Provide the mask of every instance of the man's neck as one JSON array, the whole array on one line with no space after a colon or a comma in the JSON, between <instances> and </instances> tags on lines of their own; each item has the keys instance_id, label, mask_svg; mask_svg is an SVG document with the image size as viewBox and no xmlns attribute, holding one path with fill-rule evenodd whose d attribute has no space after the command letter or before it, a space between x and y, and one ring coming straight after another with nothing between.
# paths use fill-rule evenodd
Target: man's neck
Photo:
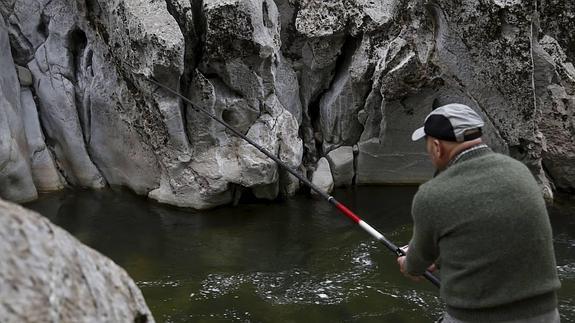
<instances>
[{"instance_id":1,"label":"man's neck","mask_svg":"<svg viewBox=\"0 0 575 323\"><path fill-rule=\"evenodd\" d=\"M464 142L456 146L450 151L448 156L449 156L448 160L451 160L456 156L463 151L483 143L481 138L477 138L477 139L469 141Z\"/></svg>"}]
</instances>

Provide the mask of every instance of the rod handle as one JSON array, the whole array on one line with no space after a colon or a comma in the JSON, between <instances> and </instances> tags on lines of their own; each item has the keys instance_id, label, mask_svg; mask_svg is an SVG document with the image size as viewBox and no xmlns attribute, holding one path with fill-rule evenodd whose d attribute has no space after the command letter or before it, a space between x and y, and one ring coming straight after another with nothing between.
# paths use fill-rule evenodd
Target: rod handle
<instances>
[{"instance_id":1,"label":"rod handle","mask_svg":"<svg viewBox=\"0 0 575 323\"><path fill-rule=\"evenodd\" d=\"M439 288L440 286L440 280L432 273L428 270L426 270L423 275L424 279L425 278L437 287ZM398 247L397 248L395 251L398 257L401 256L406 256L406 254L403 249L402 249Z\"/></svg>"},{"instance_id":2,"label":"rod handle","mask_svg":"<svg viewBox=\"0 0 575 323\"><path fill-rule=\"evenodd\" d=\"M440 280L432 273L428 271L425 271L425 272L423 275L425 278L437 287L439 288L440 286Z\"/></svg>"}]
</instances>

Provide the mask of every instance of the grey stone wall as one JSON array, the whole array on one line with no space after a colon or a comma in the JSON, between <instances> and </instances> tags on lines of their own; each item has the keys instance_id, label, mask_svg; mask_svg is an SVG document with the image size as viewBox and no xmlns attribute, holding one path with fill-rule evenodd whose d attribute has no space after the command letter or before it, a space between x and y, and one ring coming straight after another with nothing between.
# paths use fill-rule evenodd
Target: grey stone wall
<instances>
[{"instance_id":1,"label":"grey stone wall","mask_svg":"<svg viewBox=\"0 0 575 323\"><path fill-rule=\"evenodd\" d=\"M117 184L166 203L203 209L235 201L246 191L266 200L293 194L298 185L273 162L179 98L143 79L150 76L189 97L194 103L237 128L293 167L302 169L311 178L320 159L341 147L352 147L352 161L347 163L347 177L339 167L331 167L337 185L388 183L421 183L433 173L422 144L409 141L409 134L436 105L453 102L466 103L486 118L486 141L498 151L512 155L529 166L549 199L558 191L575 193L574 97L575 85L573 18L575 8L570 2L558 1L494 0L466 1L388 0L384 1L352 0L319 1L305 0L167 0L1 1L0 12L5 22L0 29L0 38L11 47L2 47L2 88L11 116L5 116L0 140L0 162L0 182L13 183L0 189L0 195L13 200L33 199L36 191L52 190L67 186L97 188ZM24 68L19 91L14 64ZM28 69L32 78L23 76Z\"/></svg>"}]
</instances>

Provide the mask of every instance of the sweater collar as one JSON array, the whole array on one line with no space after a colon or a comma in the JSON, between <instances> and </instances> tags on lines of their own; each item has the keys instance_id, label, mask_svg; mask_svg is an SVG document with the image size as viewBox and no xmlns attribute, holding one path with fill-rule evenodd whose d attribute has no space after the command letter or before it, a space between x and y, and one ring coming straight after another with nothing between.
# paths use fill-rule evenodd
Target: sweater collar
<instances>
[{"instance_id":1,"label":"sweater collar","mask_svg":"<svg viewBox=\"0 0 575 323\"><path fill-rule=\"evenodd\" d=\"M451 159L447 166L447 168L451 167L453 165L466 160L472 159L476 157L481 156L492 151L491 150L486 144L479 144L474 146L473 146L466 149L460 152Z\"/></svg>"}]
</instances>

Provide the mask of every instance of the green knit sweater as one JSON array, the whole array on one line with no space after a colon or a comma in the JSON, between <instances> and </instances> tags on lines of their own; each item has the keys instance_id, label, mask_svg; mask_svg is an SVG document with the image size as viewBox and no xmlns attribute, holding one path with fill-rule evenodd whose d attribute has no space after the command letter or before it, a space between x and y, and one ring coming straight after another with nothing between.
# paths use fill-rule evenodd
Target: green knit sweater
<instances>
[{"instance_id":1,"label":"green knit sweater","mask_svg":"<svg viewBox=\"0 0 575 323\"><path fill-rule=\"evenodd\" d=\"M434 178L421 186L413 200L412 211L414 230L406 260L407 271L414 275L421 275L429 265L435 262L440 265L441 290L440 295L445 300L449 314L460 320L489 322L527 318L553 310L557 306L556 291L560 286L556 271L551 229L544 201L540 190L530 171L521 163L505 155L493 153L487 146L462 153L456 162Z\"/></svg>"}]
</instances>

